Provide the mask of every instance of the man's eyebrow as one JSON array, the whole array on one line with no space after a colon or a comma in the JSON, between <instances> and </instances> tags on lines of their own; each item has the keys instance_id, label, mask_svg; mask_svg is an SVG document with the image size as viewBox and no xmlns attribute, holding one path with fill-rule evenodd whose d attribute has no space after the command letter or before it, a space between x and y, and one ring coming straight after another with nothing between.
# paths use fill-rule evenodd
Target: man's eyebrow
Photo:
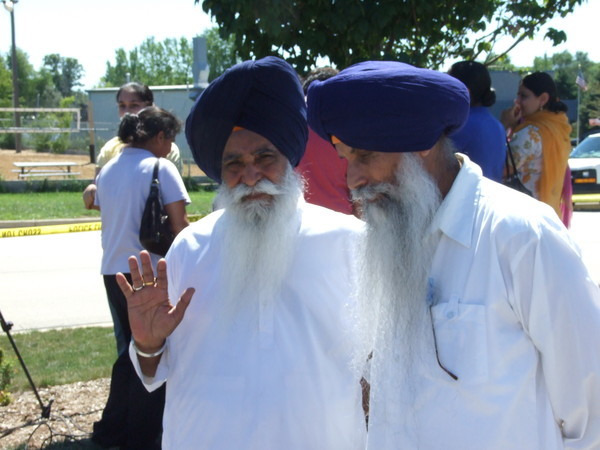
<instances>
[{"instance_id":1,"label":"man's eyebrow","mask_svg":"<svg viewBox=\"0 0 600 450\"><path fill-rule=\"evenodd\" d=\"M240 154L233 153L226 156L223 156L223 157L222 161L225 162L233 160L238 159L240 158Z\"/></svg>"},{"instance_id":2,"label":"man's eyebrow","mask_svg":"<svg viewBox=\"0 0 600 450\"><path fill-rule=\"evenodd\" d=\"M275 153L277 151L273 148L269 147L265 145L253 151L252 154L256 155L257 154L267 153L267 152L271 153Z\"/></svg>"}]
</instances>

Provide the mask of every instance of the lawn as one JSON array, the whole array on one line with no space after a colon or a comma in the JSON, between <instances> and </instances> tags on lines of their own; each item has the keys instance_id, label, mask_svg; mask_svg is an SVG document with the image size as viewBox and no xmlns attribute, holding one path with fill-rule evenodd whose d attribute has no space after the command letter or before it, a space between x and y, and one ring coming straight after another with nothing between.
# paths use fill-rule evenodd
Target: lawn
<instances>
[{"instance_id":1,"label":"lawn","mask_svg":"<svg viewBox=\"0 0 600 450\"><path fill-rule=\"evenodd\" d=\"M36 386L43 387L58 385L109 377L117 354L114 335L112 327L86 327L12 334L11 335ZM10 387L10 391L21 391L30 389L30 385L13 348L9 341L7 334L3 333L0 339L0 348L4 354L2 360L10 363L11 367L12 381Z\"/></svg>"},{"instance_id":2,"label":"lawn","mask_svg":"<svg viewBox=\"0 0 600 450\"><path fill-rule=\"evenodd\" d=\"M83 218L88 217L92 220L99 220L100 212L93 210L86 210L83 206L81 192L34 192L30 193L0 193L0 220L35 220L50 219ZM187 208L188 215L205 215L212 210L212 203L215 195L214 191L198 190L189 193L192 202Z\"/></svg>"}]
</instances>

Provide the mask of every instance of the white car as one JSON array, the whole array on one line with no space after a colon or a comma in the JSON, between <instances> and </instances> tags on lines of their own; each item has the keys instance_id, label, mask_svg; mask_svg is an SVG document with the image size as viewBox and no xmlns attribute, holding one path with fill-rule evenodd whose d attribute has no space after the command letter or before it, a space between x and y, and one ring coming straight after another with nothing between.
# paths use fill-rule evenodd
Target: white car
<instances>
[{"instance_id":1,"label":"white car","mask_svg":"<svg viewBox=\"0 0 600 450\"><path fill-rule=\"evenodd\" d=\"M571 152L568 163L571 171L571 177L574 195L581 194L600 194L600 181L598 177L600 174L600 133L596 133L588 136Z\"/></svg>"}]
</instances>

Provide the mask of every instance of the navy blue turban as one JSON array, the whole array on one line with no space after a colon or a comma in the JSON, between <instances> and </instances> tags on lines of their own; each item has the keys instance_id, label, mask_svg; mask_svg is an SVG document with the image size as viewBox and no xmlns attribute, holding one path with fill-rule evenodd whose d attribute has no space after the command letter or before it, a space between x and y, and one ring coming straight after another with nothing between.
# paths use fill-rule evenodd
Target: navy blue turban
<instances>
[{"instance_id":1,"label":"navy blue turban","mask_svg":"<svg viewBox=\"0 0 600 450\"><path fill-rule=\"evenodd\" d=\"M328 80L313 82L308 91L308 123L313 130L329 142L333 135L345 144L358 149L385 152L410 152L431 149L443 134L450 135L464 125L469 113L469 92L461 82L447 74L431 70L418 68L398 62L384 61L368 61L351 66Z\"/></svg>"},{"instance_id":2,"label":"navy blue turban","mask_svg":"<svg viewBox=\"0 0 600 450\"><path fill-rule=\"evenodd\" d=\"M285 155L293 166L297 165L304 153L308 135L306 117L306 106L304 96L297 74L288 63L279 58L273 56L254 61L246 61L232 67L211 83L201 94L196 101L186 121L185 134L195 161L206 174L217 182L221 182L221 163L224 147L234 127L238 126L254 132L269 140L281 153Z\"/></svg>"}]
</instances>

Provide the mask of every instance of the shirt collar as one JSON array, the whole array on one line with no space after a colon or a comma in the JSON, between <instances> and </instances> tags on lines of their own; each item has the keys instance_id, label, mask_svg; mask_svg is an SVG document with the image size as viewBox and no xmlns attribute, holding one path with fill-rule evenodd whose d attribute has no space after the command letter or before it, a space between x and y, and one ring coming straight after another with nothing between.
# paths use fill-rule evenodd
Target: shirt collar
<instances>
[{"instance_id":1,"label":"shirt collar","mask_svg":"<svg viewBox=\"0 0 600 450\"><path fill-rule=\"evenodd\" d=\"M455 153L461 164L461 168L450 190L441 204L433 220L431 227L432 232L438 231L467 248L471 246L475 219L480 195L480 181L482 177L481 169L464 154Z\"/></svg>"}]
</instances>

